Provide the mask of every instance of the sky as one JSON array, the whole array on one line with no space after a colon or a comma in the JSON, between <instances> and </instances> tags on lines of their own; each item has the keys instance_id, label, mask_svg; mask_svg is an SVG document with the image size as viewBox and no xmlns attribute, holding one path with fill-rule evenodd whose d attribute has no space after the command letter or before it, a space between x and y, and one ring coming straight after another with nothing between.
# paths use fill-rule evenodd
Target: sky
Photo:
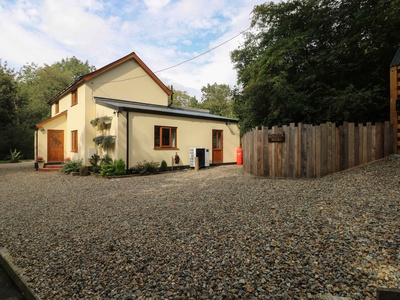
<instances>
[{"instance_id":1,"label":"sky","mask_svg":"<svg viewBox=\"0 0 400 300\"><path fill-rule=\"evenodd\" d=\"M168 86L173 85L174 89L184 91L201 101L201 88L210 84L229 84L232 88L236 83L236 73L230 58L230 52L238 48L245 41L242 34L208 53L181 65L164 71L158 72L199 55L225 42L249 28L254 6L266 2L259 0L61 0L0 0L0 59L11 67L18 71L23 65L35 63L41 66L54 63L74 56L83 62L88 61L90 65L100 68L132 52L136 53L153 72Z\"/></svg>"}]
</instances>

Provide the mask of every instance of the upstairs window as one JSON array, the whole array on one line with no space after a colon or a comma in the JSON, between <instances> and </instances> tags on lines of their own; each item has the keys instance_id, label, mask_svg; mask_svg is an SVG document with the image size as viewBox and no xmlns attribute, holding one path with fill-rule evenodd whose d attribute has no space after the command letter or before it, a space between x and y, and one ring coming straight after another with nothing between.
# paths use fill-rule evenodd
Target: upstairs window
<instances>
[{"instance_id":1,"label":"upstairs window","mask_svg":"<svg viewBox=\"0 0 400 300\"><path fill-rule=\"evenodd\" d=\"M78 131L76 130L72 131L71 132L71 152L78 152Z\"/></svg>"},{"instance_id":2,"label":"upstairs window","mask_svg":"<svg viewBox=\"0 0 400 300\"><path fill-rule=\"evenodd\" d=\"M176 149L177 147L177 128L175 127L159 126L155 126L154 129L154 148L157 149Z\"/></svg>"},{"instance_id":3,"label":"upstairs window","mask_svg":"<svg viewBox=\"0 0 400 300\"><path fill-rule=\"evenodd\" d=\"M76 89L72 91L71 94L71 106L73 106L77 104L78 102L78 98L77 89Z\"/></svg>"},{"instance_id":4,"label":"upstairs window","mask_svg":"<svg viewBox=\"0 0 400 300\"><path fill-rule=\"evenodd\" d=\"M59 102L56 102L55 105L55 114L58 114L59 112Z\"/></svg>"}]
</instances>

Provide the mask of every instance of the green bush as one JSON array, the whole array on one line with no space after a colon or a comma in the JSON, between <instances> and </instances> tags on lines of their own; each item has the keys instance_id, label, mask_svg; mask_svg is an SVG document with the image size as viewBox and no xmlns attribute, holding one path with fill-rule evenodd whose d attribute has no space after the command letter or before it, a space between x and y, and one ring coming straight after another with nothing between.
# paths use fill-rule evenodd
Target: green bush
<instances>
[{"instance_id":1,"label":"green bush","mask_svg":"<svg viewBox=\"0 0 400 300\"><path fill-rule=\"evenodd\" d=\"M101 158L100 162L100 166L107 164L112 164L113 161L111 157L107 154Z\"/></svg>"},{"instance_id":2,"label":"green bush","mask_svg":"<svg viewBox=\"0 0 400 300\"><path fill-rule=\"evenodd\" d=\"M10 150L10 161L11 163L15 163L19 162L19 161L22 157L21 152L16 150L15 148L14 151Z\"/></svg>"},{"instance_id":3,"label":"green bush","mask_svg":"<svg viewBox=\"0 0 400 300\"><path fill-rule=\"evenodd\" d=\"M160 164L157 162L150 162L144 161L140 163L137 163L134 167L130 168L130 173L135 174L149 174L156 173L158 170Z\"/></svg>"},{"instance_id":4,"label":"green bush","mask_svg":"<svg viewBox=\"0 0 400 300\"><path fill-rule=\"evenodd\" d=\"M121 159L117 159L119 160L114 161L115 169L115 175L125 175L126 173L126 166L125 162Z\"/></svg>"},{"instance_id":5,"label":"green bush","mask_svg":"<svg viewBox=\"0 0 400 300\"><path fill-rule=\"evenodd\" d=\"M80 171L80 167L83 166L83 161L82 159L74 160L75 159L68 161L64 162L64 164L62 168L61 167L60 172L67 174L69 174L72 172L78 172Z\"/></svg>"},{"instance_id":6,"label":"green bush","mask_svg":"<svg viewBox=\"0 0 400 300\"><path fill-rule=\"evenodd\" d=\"M112 163L105 163L107 164L102 164L101 167L100 174L103 176L115 176L115 171L116 169L114 164Z\"/></svg>"},{"instance_id":7,"label":"green bush","mask_svg":"<svg viewBox=\"0 0 400 300\"><path fill-rule=\"evenodd\" d=\"M100 161L100 156L97 154L93 154L89 160L91 164L91 171L95 173L99 173L101 168L100 165L101 159Z\"/></svg>"},{"instance_id":8,"label":"green bush","mask_svg":"<svg viewBox=\"0 0 400 300\"><path fill-rule=\"evenodd\" d=\"M126 173L126 166L125 162L121 159L119 159L112 162L108 162L101 165L101 167L100 174L103 176L110 176L125 175Z\"/></svg>"},{"instance_id":9,"label":"green bush","mask_svg":"<svg viewBox=\"0 0 400 300\"><path fill-rule=\"evenodd\" d=\"M163 172L166 171L167 171L167 162L164 160L162 160L159 170Z\"/></svg>"}]
</instances>

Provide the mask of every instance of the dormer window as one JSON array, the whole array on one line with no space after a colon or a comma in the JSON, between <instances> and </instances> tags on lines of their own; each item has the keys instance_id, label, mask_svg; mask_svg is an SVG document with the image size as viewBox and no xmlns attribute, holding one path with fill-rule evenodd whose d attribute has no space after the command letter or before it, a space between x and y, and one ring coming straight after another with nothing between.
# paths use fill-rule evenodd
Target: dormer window
<instances>
[{"instance_id":1,"label":"dormer window","mask_svg":"<svg viewBox=\"0 0 400 300\"><path fill-rule=\"evenodd\" d=\"M73 106L77 104L78 102L78 98L77 89L76 89L72 91L71 94L71 106Z\"/></svg>"}]
</instances>

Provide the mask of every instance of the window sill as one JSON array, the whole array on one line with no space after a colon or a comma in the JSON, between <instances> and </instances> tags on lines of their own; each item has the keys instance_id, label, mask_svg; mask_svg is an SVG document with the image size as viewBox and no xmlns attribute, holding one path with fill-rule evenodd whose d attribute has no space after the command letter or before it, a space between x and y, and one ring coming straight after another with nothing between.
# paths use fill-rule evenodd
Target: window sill
<instances>
[{"instance_id":1,"label":"window sill","mask_svg":"<svg viewBox=\"0 0 400 300\"><path fill-rule=\"evenodd\" d=\"M179 148L175 147L154 147L153 150L179 150Z\"/></svg>"}]
</instances>

